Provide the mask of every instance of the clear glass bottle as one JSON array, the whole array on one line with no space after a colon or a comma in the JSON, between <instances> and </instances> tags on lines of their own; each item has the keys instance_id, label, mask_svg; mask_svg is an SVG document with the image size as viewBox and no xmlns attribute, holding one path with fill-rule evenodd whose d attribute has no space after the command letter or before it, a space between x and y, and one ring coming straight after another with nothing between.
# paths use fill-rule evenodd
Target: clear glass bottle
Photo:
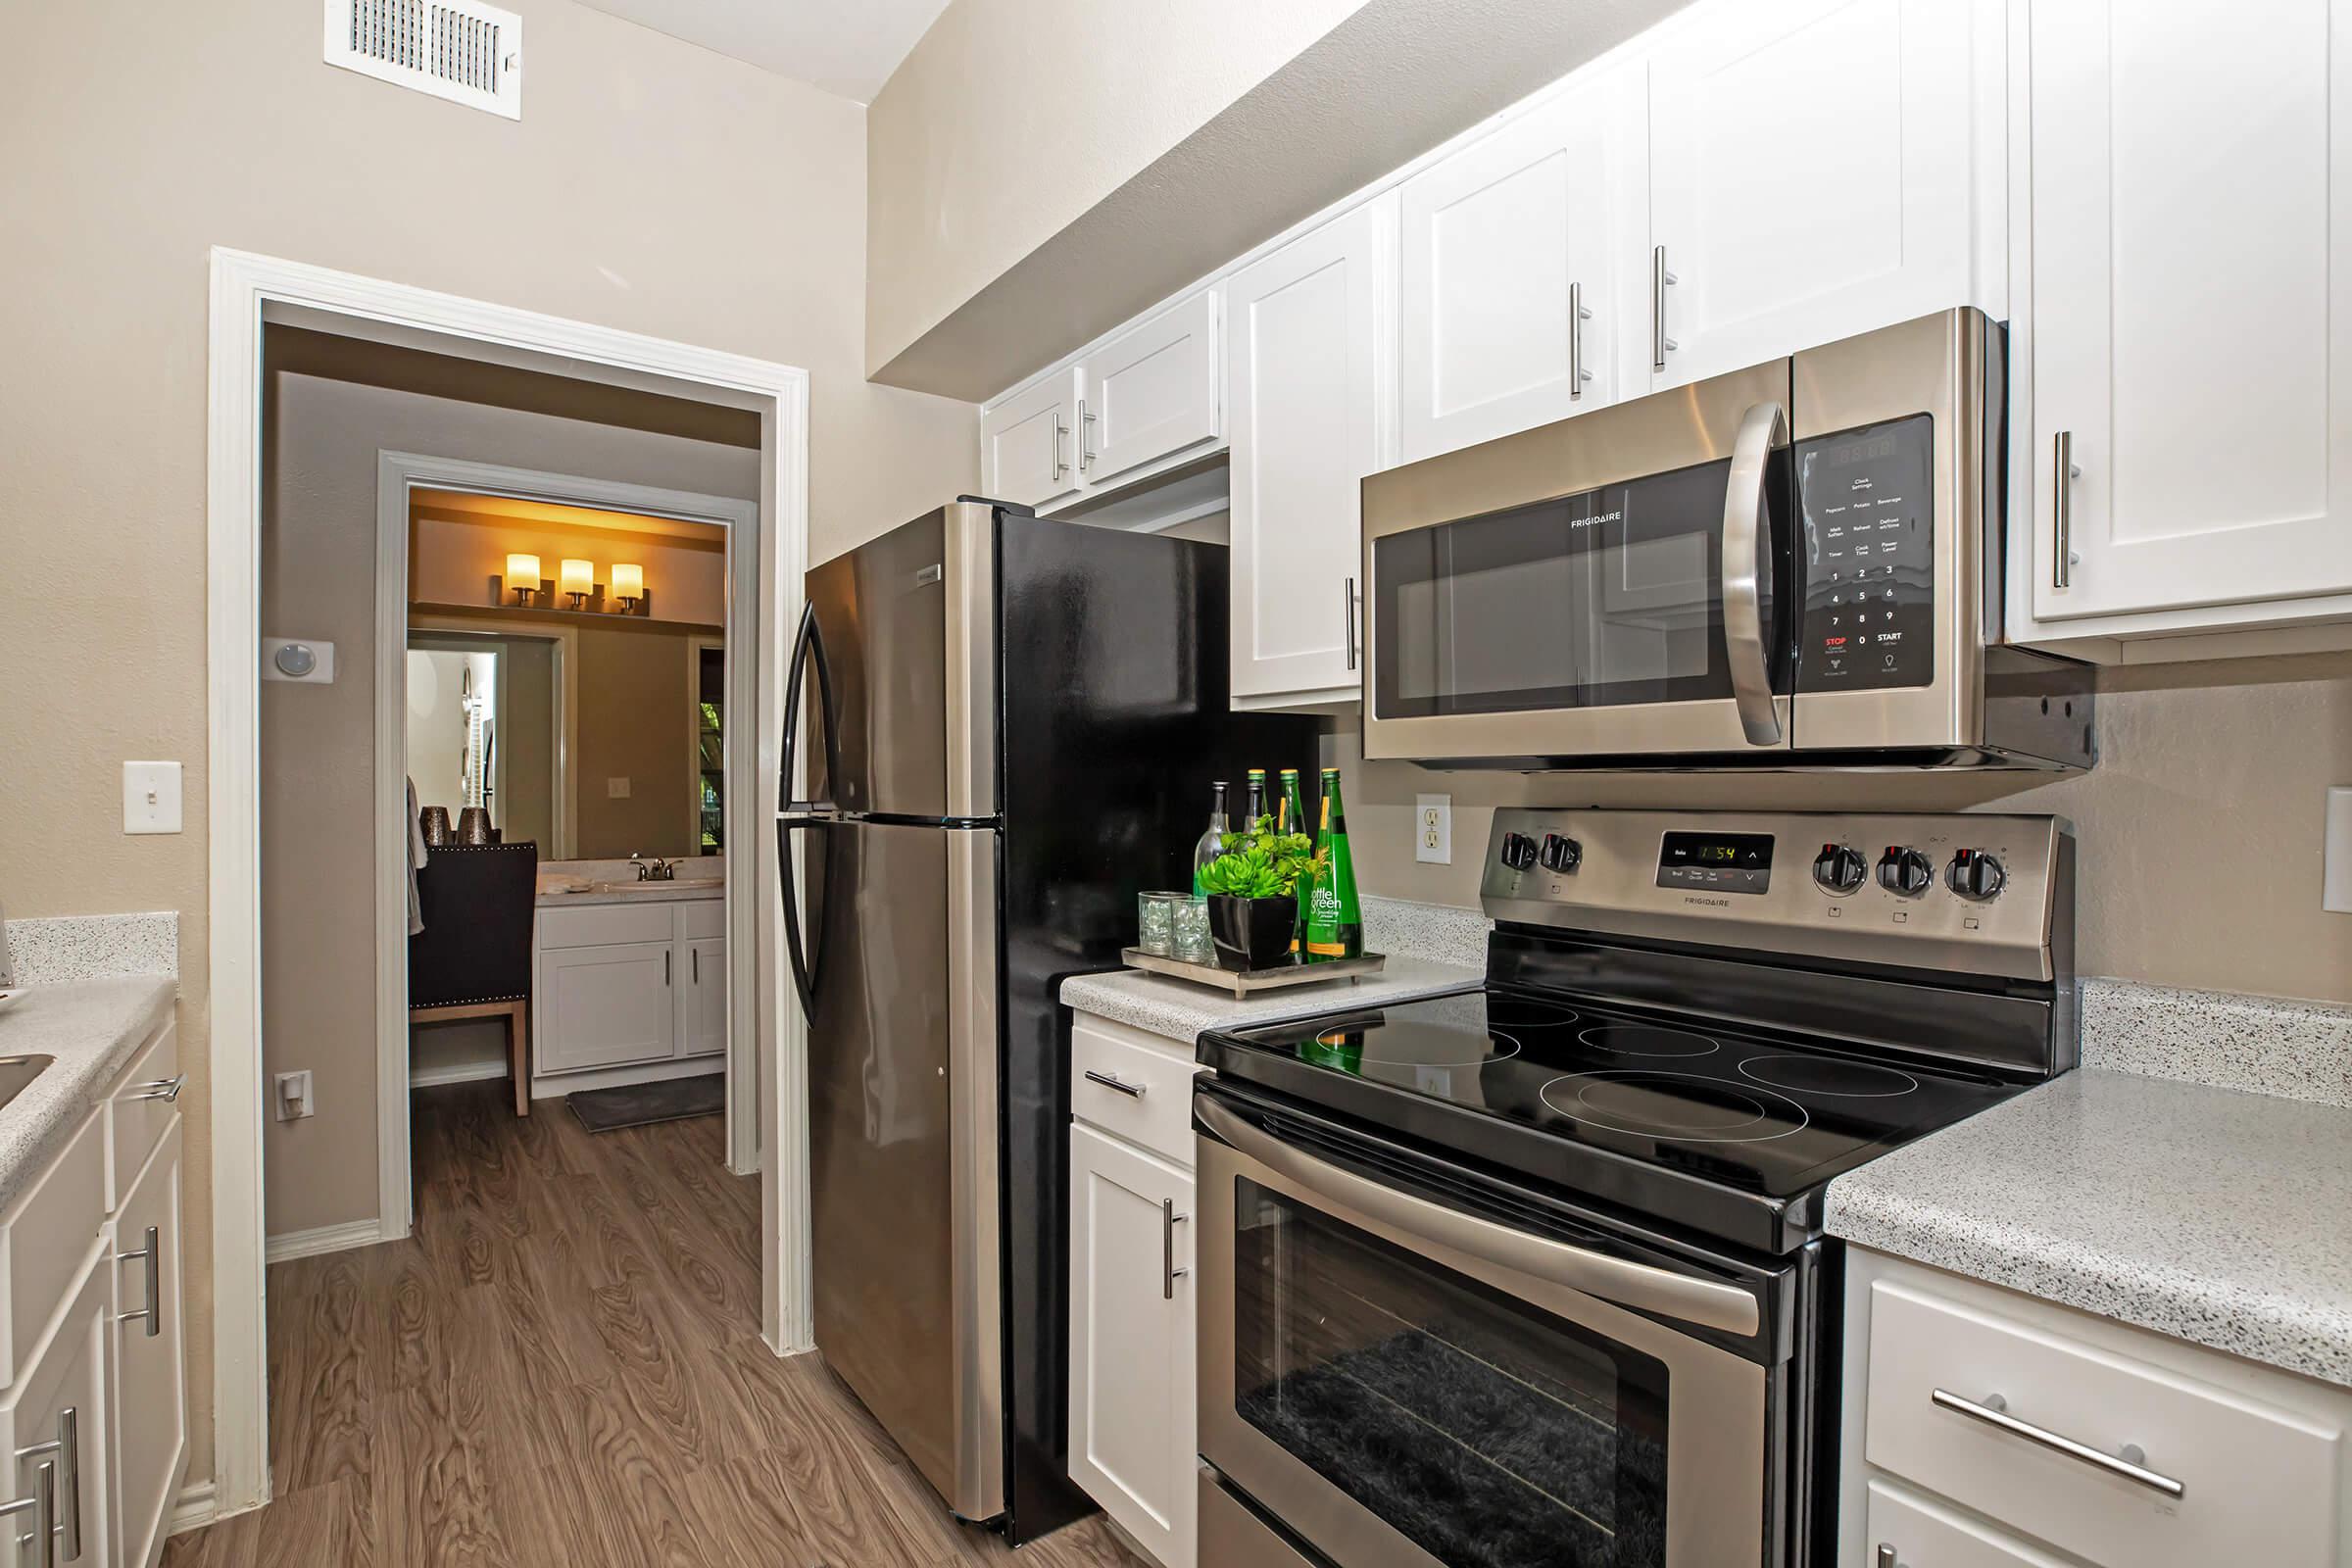
<instances>
[{"instance_id":1,"label":"clear glass bottle","mask_svg":"<svg viewBox=\"0 0 2352 1568\"><path fill-rule=\"evenodd\" d=\"M1197 895L1203 894L1202 872L1223 853L1223 841L1229 830L1227 820L1227 782L1213 783L1213 803L1207 828L1197 842L1194 855L1192 891Z\"/></svg>"},{"instance_id":2,"label":"clear glass bottle","mask_svg":"<svg viewBox=\"0 0 2352 1568\"><path fill-rule=\"evenodd\" d=\"M1254 832L1258 821L1268 810L1265 770L1261 768L1250 768L1247 774L1246 809L1239 830L1246 834Z\"/></svg>"}]
</instances>

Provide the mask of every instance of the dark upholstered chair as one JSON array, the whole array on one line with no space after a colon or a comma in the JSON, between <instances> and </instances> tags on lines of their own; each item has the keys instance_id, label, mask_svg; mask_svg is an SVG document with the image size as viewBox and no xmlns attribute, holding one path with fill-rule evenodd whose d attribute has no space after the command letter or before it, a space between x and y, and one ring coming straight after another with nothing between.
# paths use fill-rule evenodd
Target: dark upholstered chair
<instances>
[{"instance_id":1,"label":"dark upholstered chair","mask_svg":"<svg viewBox=\"0 0 2352 1568\"><path fill-rule=\"evenodd\" d=\"M537 853L535 842L515 844L431 846L417 877L422 931L409 938L409 994L411 1022L502 1016L506 1019L517 1116L529 1115L528 1008L532 979Z\"/></svg>"}]
</instances>

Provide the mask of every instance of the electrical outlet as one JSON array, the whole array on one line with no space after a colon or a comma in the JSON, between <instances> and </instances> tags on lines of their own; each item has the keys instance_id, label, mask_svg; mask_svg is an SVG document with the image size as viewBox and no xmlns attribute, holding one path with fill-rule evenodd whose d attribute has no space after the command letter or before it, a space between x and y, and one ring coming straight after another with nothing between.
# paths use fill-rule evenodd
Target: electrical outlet
<instances>
[{"instance_id":1,"label":"electrical outlet","mask_svg":"<svg viewBox=\"0 0 2352 1568\"><path fill-rule=\"evenodd\" d=\"M630 799L632 781L629 777L609 777L607 781L608 799Z\"/></svg>"},{"instance_id":2,"label":"electrical outlet","mask_svg":"<svg viewBox=\"0 0 2352 1568\"><path fill-rule=\"evenodd\" d=\"M313 1094L313 1076L310 1069L276 1074L274 1079L276 1119L283 1121L308 1117L314 1114L316 1109Z\"/></svg>"},{"instance_id":3,"label":"electrical outlet","mask_svg":"<svg viewBox=\"0 0 2352 1568\"><path fill-rule=\"evenodd\" d=\"M1414 856L1417 861L1441 864L1451 864L1451 842L1450 796L1444 794L1424 794L1416 796Z\"/></svg>"}]
</instances>

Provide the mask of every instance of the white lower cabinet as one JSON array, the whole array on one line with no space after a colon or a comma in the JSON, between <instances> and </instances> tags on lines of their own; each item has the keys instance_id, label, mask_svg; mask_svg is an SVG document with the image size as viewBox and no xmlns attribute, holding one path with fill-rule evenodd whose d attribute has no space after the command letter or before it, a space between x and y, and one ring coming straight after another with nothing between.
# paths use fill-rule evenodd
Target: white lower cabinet
<instances>
[{"instance_id":1,"label":"white lower cabinet","mask_svg":"<svg viewBox=\"0 0 2352 1568\"><path fill-rule=\"evenodd\" d=\"M123 1568L150 1568L160 1559L186 1457L187 1416L185 1396L180 1219L182 1181L181 1130L176 1120L125 1196L112 1225L115 1312L110 1315L113 1380L118 1415L114 1425L113 1472L117 1487L115 1529Z\"/></svg>"},{"instance_id":2,"label":"white lower cabinet","mask_svg":"<svg viewBox=\"0 0 2352 1568\"><path fill-rule=\"evenodd\" d=\"M724 1054L728 1040L727 952L723 899L700 898L628 905L580 906L542 910L538 923L535 994L531 1013L534 1077L668 1063L687 1058Z\"/></svg>"},{"instance_id":3,"label":"white lower cabinet","mask_svg":"<svg viewBox=\"0 0 2352 1568\"><path fill-rule=\"evenodd\" d=\"M1197 1556L1196 1312L1192 1275L1196 1188L1193 1170L1079 1120L1071 1125L1068 1452L1070 1476L1131 1540L1164 1568L1195 1568ZM1141 1048L1182 1060L1183 1071L1172 1075L1177 1095L1189 1094L1190 1053L1175 1043L1080 1015L1073 1077L1080 1077L1104 1038L1152 1039ZM1152 1083L1146 1094L1164 1092L1165 1084Z\"/></svg>"},{"instance_id":4,"label":"white lower cabinet","mask_svg":"<svg viewBox=\"0 0 2352 1568\"><path fill-rule=\"evenodd\" d=\"M2108 1568L2204 1568L2234 1561L2344 1568L2352 1562L2345 1513L2352 1489L2352 1393L1928 1268L1857 1250L1849 1255L1840 1550L1845 1568L2008 1568L2085 1562Z\"/></svg>"},{"instance_id":5,"label":"white lower cabinet","mask_svg":"<svg viewBox=\"0 0 2352 1568\"><path fill-rule=\"evenodd\" d=\"M683 947L688 966L685 985L680 989L680 1022L676 1050L680 1056L722 1054L727 1048L727 969L726 945L723 938L702 938L688 941Z\"/></svg>"},{"instance_id":6,"label":"white lower cabinet","mask_svg":"<svg viewBox=\"0 0 2352 1568\"><path fill-rule=\"evenodd\" d=\"M83 1268L44 1345L22 1369L0 1405L0 1454L12 1454L5 1502L31 1498L35 1504L0 1519L0 1533L29 1544L46 1517L56 1546L50 1555L24 1546L12 1561L41 1565L112 1565L118 1561L113 1545L114 1494L109 1473L111 1417L107 1397L107 1369L113 1298L98 1237L91 1237Z\"/></svg>"}]
</instances>

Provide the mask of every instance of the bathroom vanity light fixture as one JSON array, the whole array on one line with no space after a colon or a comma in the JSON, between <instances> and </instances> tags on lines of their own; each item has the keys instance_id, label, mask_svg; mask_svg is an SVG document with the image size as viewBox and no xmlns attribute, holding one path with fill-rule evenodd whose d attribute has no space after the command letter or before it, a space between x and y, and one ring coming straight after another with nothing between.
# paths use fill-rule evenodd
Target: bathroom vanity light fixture
<instances>
[{"instance_id":1,"label":"bathroom vanity light fixture","mask_svg":"<svg viewBox=\"0 0 2352 1568\"><path fill-rule=\"evenodd\" d=\"M534 554L512 553L506 557L505 584L514 593L516 607L528 607L538 595L541 579L541 560Z\"/></svg>"},{"instance_id":2,"label":"bathroom vanity light fixture","mask_svg":"<svg viewBox=\"0 0 2352 1568\"><path fill-rule=\"evenodd\" d=\"M594 565L590 561L579 559L564 559L561 563L560 591L571 599L571 608L577 611L594 591Z\"/></svg>"},{"instance_id":3,"label":"bathroom vanity light fixture","mask_svg":"<svg viewBox=\"0 0 2352 1568\"><path fill-rule=\"evenodd\" d=\"M614 564L612 568L611 594L619 600L625 608L624 612L633 614L644 594L642 566L632 564Z\"/></svg>"}]
</instances>

